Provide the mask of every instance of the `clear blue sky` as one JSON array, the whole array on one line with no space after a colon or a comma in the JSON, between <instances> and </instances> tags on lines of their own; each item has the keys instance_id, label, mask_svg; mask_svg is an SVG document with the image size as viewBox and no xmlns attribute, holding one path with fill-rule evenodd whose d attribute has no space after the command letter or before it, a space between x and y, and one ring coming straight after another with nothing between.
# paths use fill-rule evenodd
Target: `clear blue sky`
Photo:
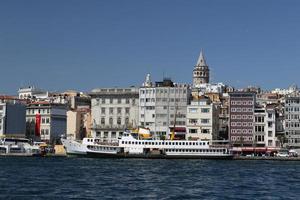
<instances>
[{"instance_id":1,"label":"clear blue sky","mask_svg":"<svg viewBox=\"0 0 300 200\"><path fill-rule=\"evenodd\" d=\"M0 93L15 94L20 86L34 85L49 90L62 91L68 89L74 89L82 91L89 91L94 88L120 86L141 85L147 73L152 74L152 80L160 80L164 75L172 78L175 82L192 83L192 71L202 48L210 67L213 82L222 82L238 87L243 87L249 85L258 85L264 88L287 87L294 83L299 85L300 69L300 1L293 0L287 1L274 1L206 0L163 0L159 1L137 0L92 0L86 1L80 0L53 0L49 1L31 0L21 1L9 0L0 2Z\"/></svg>"}]
</instances>

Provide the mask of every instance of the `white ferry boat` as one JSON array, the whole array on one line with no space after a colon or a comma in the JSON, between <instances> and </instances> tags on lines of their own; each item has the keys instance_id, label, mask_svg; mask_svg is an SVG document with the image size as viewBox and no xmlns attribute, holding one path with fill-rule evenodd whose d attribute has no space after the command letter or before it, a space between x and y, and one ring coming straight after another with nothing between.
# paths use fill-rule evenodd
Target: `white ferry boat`
<instances>
[{"instance_id":1,"label":"white ferry boat","mask_svg":"<svg viewBox=\"0 0 300 200\"><path fill-rule=\"evenodd\" d=\"M0 139L0 156L36 156L41 154L40 149L38 145L31 145L29 140L28 139L18 138L9 138L5 137Z\"/></svg>"},{"instance_id":2,"label":"white ferry boat","mask_svg":"<svg viewBox=\"0 0 300 200\"><path fill-rule=\"evenodd\" d=\"M124 132L123 136L115 143L110 143L104 142L98 138L85 138L81 141L70 140L62 138L61 140L66 150L66 153L70 155L78 155L92 157L104 157L127 158L186 158L209 159L229 159L233 158L233 154L229 150L228 148L222 147L212 147L208 141L204 141L174 140L159 140L139 139L138 136L134 136L131 132Z\"/></svg>"}]
</instances>

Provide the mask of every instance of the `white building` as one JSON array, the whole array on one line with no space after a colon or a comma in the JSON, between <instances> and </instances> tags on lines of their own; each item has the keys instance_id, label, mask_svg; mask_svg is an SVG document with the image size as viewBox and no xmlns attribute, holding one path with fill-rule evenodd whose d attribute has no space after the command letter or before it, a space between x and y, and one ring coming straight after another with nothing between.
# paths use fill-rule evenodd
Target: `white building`
<instances>
[{"instance_id":1,"label":"white building","mask_svg":"<svg viewBox=\"0 0 300 200\"><path fill-rule=\"evenodd\" d=\"M193 94L200 96L205 95L207 93L216 93L220 94L224 92L226 87L223 83L204 83L200 84L196 85L197 86L193 88Z\"/></svg>"},{"instance_id":2,"label":"white building","mask_svg":"<svg viewBox=\"0 0 300 200\"><path fill-rule=\"evenodd\" d=\"M41 89L37 88L33 86L28 86L30 87L19 88L18 93L19 99L31 99L44 100L48 98L49 97L49 93Z\"/></svg>"},{"instance_id":3,"label":"white building","mask_svg":"<svg viewBox=\"0 0 300 200\"><path fill-rule=\"evenodd\" d=\"M186 138L195 140L199 139L204 140L210 140L208 141L220 139L219 137L218 139L219 108L216 104L212 103L210 99L207 97L203 97L196 100L192 101L190 105L187 106L187 112L186 121L187 133Z\"/></svg>"},{"instance_id":4,"label":"white building","mask_svg":"<svg viewBox=\"0 0 300 200\"><path fill-rule=\"evenodd\" d=\"M287 89L285 89L277 88L271 91L271 93L275 93L281 95L287 95L293 93L300 91L299 90L297 85L292 85Z\"/></svg>"},{"instance_id":5,"label":"white building","mask_svg":"<svg viewBox=\"0 0 300 200\"><path fill-rule=\"evenodd\" d=\"M15 137L25 137L25 133L26 129L25 123L26 105L17 100L6 96L2 97L4 96L0 97L0 136Z\"/></svg>"},{"instance_id":6,"label":"white building","mask_svg":"<svg viewBox=\"0 0 300 200\"><path fill-rule=\"evenodd\" d=\"M37 102L31 103L27 106L26 113L26 134L28 138L36 139L40 139L48 143L55 143L59 142L61 135L66 134L66 106L62 104L54 104L44 101L42 102Z\"/></svg>"},{"instance_id":7,"label":"white building","mask_svg":"<svg viewBox=\"0 0 300 200\"><path fill-rule=\"evenodd\" d=\"M254 117L254 132L253 130L254 136L254 141L253 145L256 147L279 147L279 141L277 140L276 133L276 113L275 106L272 104L268 105L265 105L258 107L255 108Z\"/></svg>"},{"instance_id":8,"label":"white building","mask_svg":"<svg viewBox=\"0 0 300 200\"><path fill-rule=\"evenodd\" d=\"M92 130L91 134L95 137L99 137L103 139L108 141L115 140L122 135L125 129L139 126L138 125L138 109L139 95L138 88L132 87L130 88L107 88L95 89L90 93L91 99Z\"/></svg>"},{"instance_id":9,"label":"white building","mask_svg":"<svg viewBox=\"0 0 300 200\"><path fill-rule=\"evenodd\" d=\"M299 93L295 93L289 95L285 97L285 117L284 121L285 121L284 125L285 129L286 145L289 147L296 148L294 147L299 148L300 146L300 95Z\"/></svg>"},{"instance_id":10,"label":"white building","mask_svg":"<svg viewBox=\"0 0 300 200\"><path fill-rule=\"evenodd\" d=\"M165 79L161 82L157 82L153 86L148 75L146 81L143 85L145 85L139 89L139 103L140 101L139 112L140 115L139 120L139 125L150 129L150 132L156 137L169 137L170 129L177 128L181 127L184 133L186 122L186 110L190 95L190 89L188 85L181 84L175 84L169 79ZM174 125L175 120L176 124Z\"/></svg>"}]
</instances>

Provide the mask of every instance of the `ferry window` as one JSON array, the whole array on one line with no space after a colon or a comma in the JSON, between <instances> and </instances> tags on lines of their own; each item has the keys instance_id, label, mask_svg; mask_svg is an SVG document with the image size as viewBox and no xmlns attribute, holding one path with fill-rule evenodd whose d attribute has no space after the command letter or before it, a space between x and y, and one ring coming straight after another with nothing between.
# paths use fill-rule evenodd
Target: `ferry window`
<instances>
[{"instance_id":1,"label":"ferry window","mask_svg":"<svg viewBox=\"0 0 300 200\"><path fill-rule=\"evenodd\" d=\"M207 142L207 145L209 145L209 142Z\"/></svg>"},{"instance_id":2,"label":"ferry window","mask_svg":"<svg viewBox=\"0 0 300 200\"><path fill-rule=\"evenodd\" d=\"M131 144L131 141L129 141L128 144Z\"/></svg>"},{"instance_id":3,"label":"ferry window","mask_svg":"<svg viewBox=\"0 0 300 200\"><path fill-rule=\"evenodd\" d=\"M164 142L162 142L162 145L164 145Z\"/></svg>"},{"instance_id":4,"label":"ferry window","mask_svg":"<svg viewBox=\"0 0 300 200\"><path fill-rule=\"evenodd\" d=\"M158 145L161 145L161 142L158 142Z\"/></svg>"},{"instance_id":5,"label":"ferry window","mask_svg":"<svg viewBox=\"0 0 300 200\"><path fill-rule=\"evenodd\" d=\"M139 142L139 146L141 143L142 142Z\"/></svg>"},{"instance_id":6,"label":"ferry window","mask_svg":"<svg viewBox=\"0 0 300 200\"><path fill-rule=\"evenodd\" d=\"M178 142L176 142L175 145L178 145Z\"/></svg>"},{"instance_id":7,"label":"ferry window","mask_svg":"<svg viewBox=\"0 0 300 200\"><path fill-rule=\"evenodd\" d=\"M179 142L179 145L181 145L181 142Z\"/></svg>"},{"instance_id":8,"label":"ferry window","mask_svg":"<svg viewBox=\"0 0 300 200\"><path fill-rule=\"evenodd\" d=\"M178 149L176 149L176 152L178 152Z\"/></svg>"},{"instance_id":9,"label":"ferry window","mask_svg":"<svg viewBox=\"0 0 300 200\"><path fill-rule=\"evenodd\" d=\"M124 141L122 141L122 144L124 144Z\"/></svg>"},{"instance_id":10,"label":"ferry window","mask_svg":"<svg viewBox=\"0 0 300 200\"><path fill-rule=\"evenodd\" d=\"M143 145L146 143L142 142L142 146Z\"/></svg>"}]
</instances>

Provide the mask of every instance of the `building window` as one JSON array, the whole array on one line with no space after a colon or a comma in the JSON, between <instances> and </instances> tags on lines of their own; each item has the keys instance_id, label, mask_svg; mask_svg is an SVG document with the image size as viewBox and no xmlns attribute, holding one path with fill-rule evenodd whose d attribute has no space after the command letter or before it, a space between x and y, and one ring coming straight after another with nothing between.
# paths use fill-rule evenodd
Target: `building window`
<instances>
[{"instance_id":1,"label":"building window","mask_svg":"<svg viewBox=\"0 0 300 200\"><path fill-rule=\"evenodd\" d=\"M116 132L111 132L111 138L116 138Z\"/></svg>"},{"instance_id":2,"label":"building window","mask_svg":"<svg viewBox=\"0 0 300 200\"><path fill-rule=\"evenodd\" d=\"M197 133L197 129L189 129L189 133L193 133L191 134L196 133Z\"/></svg>"},{"instance_id":3,"label":"building window","mask_svg":"<svg viewBox=\"0 0 300 200\"><path fill-rule=\"evenodd\" d=\"M197 124L198 120L196 119L189 119L189 123L192 124Z\"/></svg>"},{"instance_id":4,"label":"building window","mask_svg":"<svg viewBox=\"0 0 300 200\"><path fill-rule=\"evenodd\" d=\"M109 114L113 114L113 108L109 108Z\"/></svg>"},{"instance_id":5,"label":"building window","mask_svg":"<svg viewBox=\"0 0 300 200\"><path fill-rule=\"evenodd\" d=\"M200 131L204 134L209 134L210 132L210 130L208 129L203 129Z\"/></svg>"},{"instance_id":6,"label":"building window","mask_svg":"<svg viewBox=\"0 0 300 200\"><path fill-rule=\"evenodd\" d=\"M120 125L121 125L121 118L119 116L117 119L117 124Z\"/></svg>"},{"instance_id":7,"label":"building window","mask_svg":"<svg viewBox=\"0 0 300 200\"><path fill-rule=\"evenodd\" d=\"M119 99L117 100L118 104L121 104L121 98L117 98Z\"/></svg>"},{"instance_id":8,"label":"building window","mask_svg":"<svg viewBox=\"0 0 300 200\"><path fill-rule=\"evenodd\" d=\"M129 118L127 116L125 119L125 124L128 125L129 123Z\"/></svg>"},{"instance_id":9,"label":"building window","mask_svg":"<svg viewBox=\"0 0 300 200\"><path fill-rule=\"evenodd\" d=\"M268 146L272 146L272 140L268 140Z\"/></svg>"},{"instance_id":10,"label":"building window","mask_svg":"<svg viewBox=\"0 0 300 200\"><path fill-rule=\"evenodd\" d=\"M102 104L105 104L105 98L102 98Z\"/></svg>"},{"instance_id":11,"label":"building window","mask_svg":"<svg viewBox=\"0 0 300 200\"><path fill-rule=\"evenodd\" d=\"M105 123L105 118L103 116L101 119L101 125L104 125Z\"/></svg>"},{"instance_id":12,"label":"building window","mask_svg":"<svg viewBox=\"0 0 300 200\"><path fill-rule=\"evenodd\" d=\"M125 113L128 114L129 114L129 110L131 110L129 108L125 108Z\"/></svg>"},{"instance_id":13,"label":"building window","mask_svg":"<svg viewBox=\"0 0 300 200\"><path fill-rule=\"evenodd\" d=\"M272 137L272 131L268 131L268 137Z\"/></svg>"},{"instance_id":14,"label":"building window","mask_svg":"<svg viewBox=\"0 0 300 200\"><path fill-rule=\"evenodd\" d=\"M271 128L273 124L272 122L268 122L268 127Z\"/></svg>"},{"instance_id":15,"label":"building window","mask_svg":"<svg viewBox=\"0 0 300 200\"><path fill-rule=\"evenodd\" d=\"M101 108L101 114L105 114L105 108Z\"/></svg>"},{"instance_id":16,"label":"building window","mask_svg":"<svg viewBox=\"0 0 300 200\"><path fill-rule=\"evenodd\" d=\"M49 124L50 123L50 119L48 118L46 118L46 123Z\"/></svg>"},{"instance_id":17,"label":"building window","mask_svg":"<svg viewBox=\"0 0 300 200\"><path fill-rule=\"evenodd\" d=\"M109 118L109 124L112 125L113 125L113 118Z\"/></svg>"},{"instance_id":18,"label":"building window","mask_svg":"<svg viewBox=\"0 0 300 200\"><path fill-rule=\"evenodd\" d=\"M202 108L201 111L203 113L209 113L210 111L210 109L208 108Z\"/></svg>"},{"instance_id":19,"label":"building window","mask_svg":"<svg viewBox=\"0 0 300 200\"><path fill-rule=\"evenodd\" d=\"M128 98L126 98L126 104L129 104L130 103L130 99Z\"/></svg>"},{"instance_id":20,"label":"building window","mask_svg":"<svg viewBox=\"0 0 300 200\"><path fill-rule=\"evenodd\" d=\"M121 108L117 108L117 113L120 114L121 114Z\"/></svg>"},{"instance_id":21,"label":"building window","mask_svg":"<svg viewBox=\"0 0 300 200\"><path fill-rule=\"evenodd\" d=\"M110 104L113 104L113 100L114 99L110 98Z\"/></svg>"},{"instance_id":22,"label":"building window","mask_svg":"<svg viewBox=\"0 0 300 200\"><path fill-rule=\"evenodd\" d=\"M210 123L208 122L211 120L208 119L201 119L201 123L204 124Z\"/></svg>"},{"instance_id":23,"label":"building window","mask_svg":"<svg viewBox=\"0 0 300 200\"><path fill-rule=\"evenodd\" d=\"M104 132L104 138L108 138L108 132Z\"/></svg>"}]
</instances>

